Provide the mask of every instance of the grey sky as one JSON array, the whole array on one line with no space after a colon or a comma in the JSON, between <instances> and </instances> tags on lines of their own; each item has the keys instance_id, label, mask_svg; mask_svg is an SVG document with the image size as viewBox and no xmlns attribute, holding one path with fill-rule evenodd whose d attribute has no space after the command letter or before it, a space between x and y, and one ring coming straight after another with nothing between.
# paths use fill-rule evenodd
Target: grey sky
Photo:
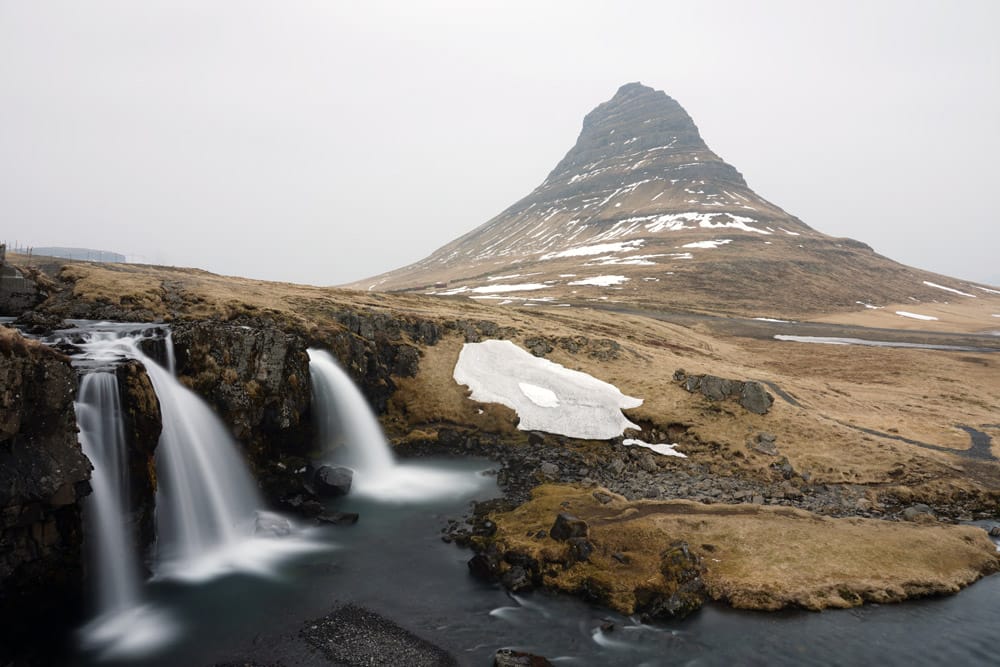
<instances>
[{"instance_id":1,"label":"grey sky","mask_svg":"<svg viewBox=\"0 0 1000 667\"><path fill-rule=\"evenodd\" d=\"M1000 2L984 1L690 2L377 2L153 0L94 1L0 0L0 240L114 250L140 261L195 266L220 273L320 284L347 282L410 263L490 218L538 185L575 141L584 114L631 80L664 90L688 109L710 147L742 172L753 189L824 233L861 239L883 254L917 267L1000 284L1000 231L993 201L1000 178Z\"/></svg>"}]
</instances>

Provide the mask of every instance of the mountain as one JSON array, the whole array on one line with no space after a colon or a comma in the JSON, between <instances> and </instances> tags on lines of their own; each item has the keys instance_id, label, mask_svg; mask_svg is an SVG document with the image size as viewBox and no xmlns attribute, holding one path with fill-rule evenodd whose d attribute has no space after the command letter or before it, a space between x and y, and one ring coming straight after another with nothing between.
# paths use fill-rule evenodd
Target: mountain
<instances>
[{"instance_id":1,"label":"mountain","mask_svg":"<svg viewBox=\"0 0 1000 667\"><path fill-rule=\"evenodd\" d=\"M926 282L968 292L971 285L907 267L876 254L865 243L822 234L752 191L739 171L709 149L690 116L674 99L639 83L629 83L587 115L576 144L536 189L489 221L414 264L348 286L357 289L381 291L418 291L445 296L462 296L505 304L571 304L607 301L642 308L682 308L717 312L805 314L858 309L868 305L942 299L943 293Z\"/></svg>"}]
</instances>

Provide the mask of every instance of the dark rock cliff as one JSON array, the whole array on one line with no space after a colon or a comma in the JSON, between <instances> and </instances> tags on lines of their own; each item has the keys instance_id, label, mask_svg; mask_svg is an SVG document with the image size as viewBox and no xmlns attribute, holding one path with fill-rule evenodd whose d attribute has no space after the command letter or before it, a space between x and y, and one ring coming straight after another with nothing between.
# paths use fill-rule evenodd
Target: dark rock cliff
<instances>
[{"instance_id":1,"label":"dark rock cliff","mask_svg":"<svg viewBox=\"0 0 1000 667\"><path fill-rule=\"evenodd\" d=\"M173 329L178 378L208 401L230 429L235 438L245 446L251 462L256 469L286 453L302 453L308 448L310 435L308 420L304 419L310 405L311 395L306 345L302 337L262 322L255 326L214 321L178 323Z\"/></svg>"},{"instance_id":2,"label":"dark rock cliff","mask_svg":"<svg viewBox=\"0 0 1000 667\"><path fill-rule=\"evenodd\" d=\"M137 543L137 551L143 551L151 546L155 538L155 496L157 485L155 462L155 450L163 427L159 402L151 382L142 364L134 360L129 360L118 366L116 370L123 412L125 437L128 444L130 520Z\"/></svg>"},{"instance_id":3,"label":"dark rock cliff","mask_svg":"<svg viewBox=\"0 0 1000 667\"><path fill-rule=\"evenodd\" d=\"M9 329L0 329L0 628L13 641L43 616L49 623L59 616L70 617L78 611L83 581L81 551L83 541L80 500L89 493L90 464L79 446L73 402L77 391L77 375L64 356Z\"/></svg>"}]
</instances>

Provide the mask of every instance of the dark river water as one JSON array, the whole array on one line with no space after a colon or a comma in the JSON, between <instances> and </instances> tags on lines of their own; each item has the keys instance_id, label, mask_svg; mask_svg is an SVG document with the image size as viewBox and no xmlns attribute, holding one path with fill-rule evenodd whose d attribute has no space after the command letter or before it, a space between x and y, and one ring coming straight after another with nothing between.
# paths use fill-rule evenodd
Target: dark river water
<instances>
[{"instance_id":1,"label":"dark river water","mask_svg":"<svg viewBox=\"0 0 1000 667\"><path fill-rule=\"evenodd\" d=\"M748 613L710 604L686 621L649 626L566 597L535 593L515 596L469 577L466 564L471 552L443 542L439 533L449 518L462 516L471 498L497 495L493 478L477 473L490 467L490 462L465 460L438 464L479 477L479 490L461 496L424 502L389 503L353 498L335 504L338 510L359 512L361 519L355 526L314 528L309 537L318 549L287 558L264 574L233 574L197 583L157 581L146 585L149 604L176 621L178 638L156 654L117 661L80 651L76 664L206 665L257 657L265 664L280 658L286 664L297 664L302 648L282 650L282 638L294 637L304 622L324 616L341 604L352 602L386 616L413 633L450 651L462 665L489 665L497 648L514 647L546 656L558 665L1000 665L1000 577L987 578L955 596L902 604L823 612ZM616 627L605 633L599 627L610 619Z\"/></svg>"}]
</instances>

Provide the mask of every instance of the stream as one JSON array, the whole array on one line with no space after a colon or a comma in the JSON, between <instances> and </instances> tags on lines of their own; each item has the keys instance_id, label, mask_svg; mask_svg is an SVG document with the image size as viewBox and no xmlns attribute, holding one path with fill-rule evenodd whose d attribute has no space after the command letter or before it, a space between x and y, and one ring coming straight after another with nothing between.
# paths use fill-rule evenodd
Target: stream
<instances>
[{"instance_id":1,"label":"stream","mask_svg":"<svg viewBox=\"0 0 1000 667\"><path fill-rule=\"evenodd\" d=\"M449 651L461 665L489 665L497 648L512 647L546 656L557 665L918 665L922 664L995 665L998 653L996 629L1000 626L1000 576L989 577L955 596L898 604L821 612L743 612L711 604L685 621L650 626L565 596L536 593L514 595L469 577L466 564L472 552L441 541L439 532L449 518L462 516L471 498L484 499L498 494L493 478L482 473L492 467L489 461L469 459L420 463L476 480L476 491L420 502L396 502L350 497L329 505L337 510L358 512L361 518L355 526L311 528L308 534L320 549L281 562L268 575L234 574L196 583L158 581L147 584L147 604L179 621L177 641L157 653L139 661L102 661L92 654L79 655L79 665L206 665L254 660L260 664L327 664L320 655L303 646L297 635L299 627L349 601L388 617L411 632ZM599 628L610 620L615 629L605 632Z\"/></svg>"}]
</instances>

